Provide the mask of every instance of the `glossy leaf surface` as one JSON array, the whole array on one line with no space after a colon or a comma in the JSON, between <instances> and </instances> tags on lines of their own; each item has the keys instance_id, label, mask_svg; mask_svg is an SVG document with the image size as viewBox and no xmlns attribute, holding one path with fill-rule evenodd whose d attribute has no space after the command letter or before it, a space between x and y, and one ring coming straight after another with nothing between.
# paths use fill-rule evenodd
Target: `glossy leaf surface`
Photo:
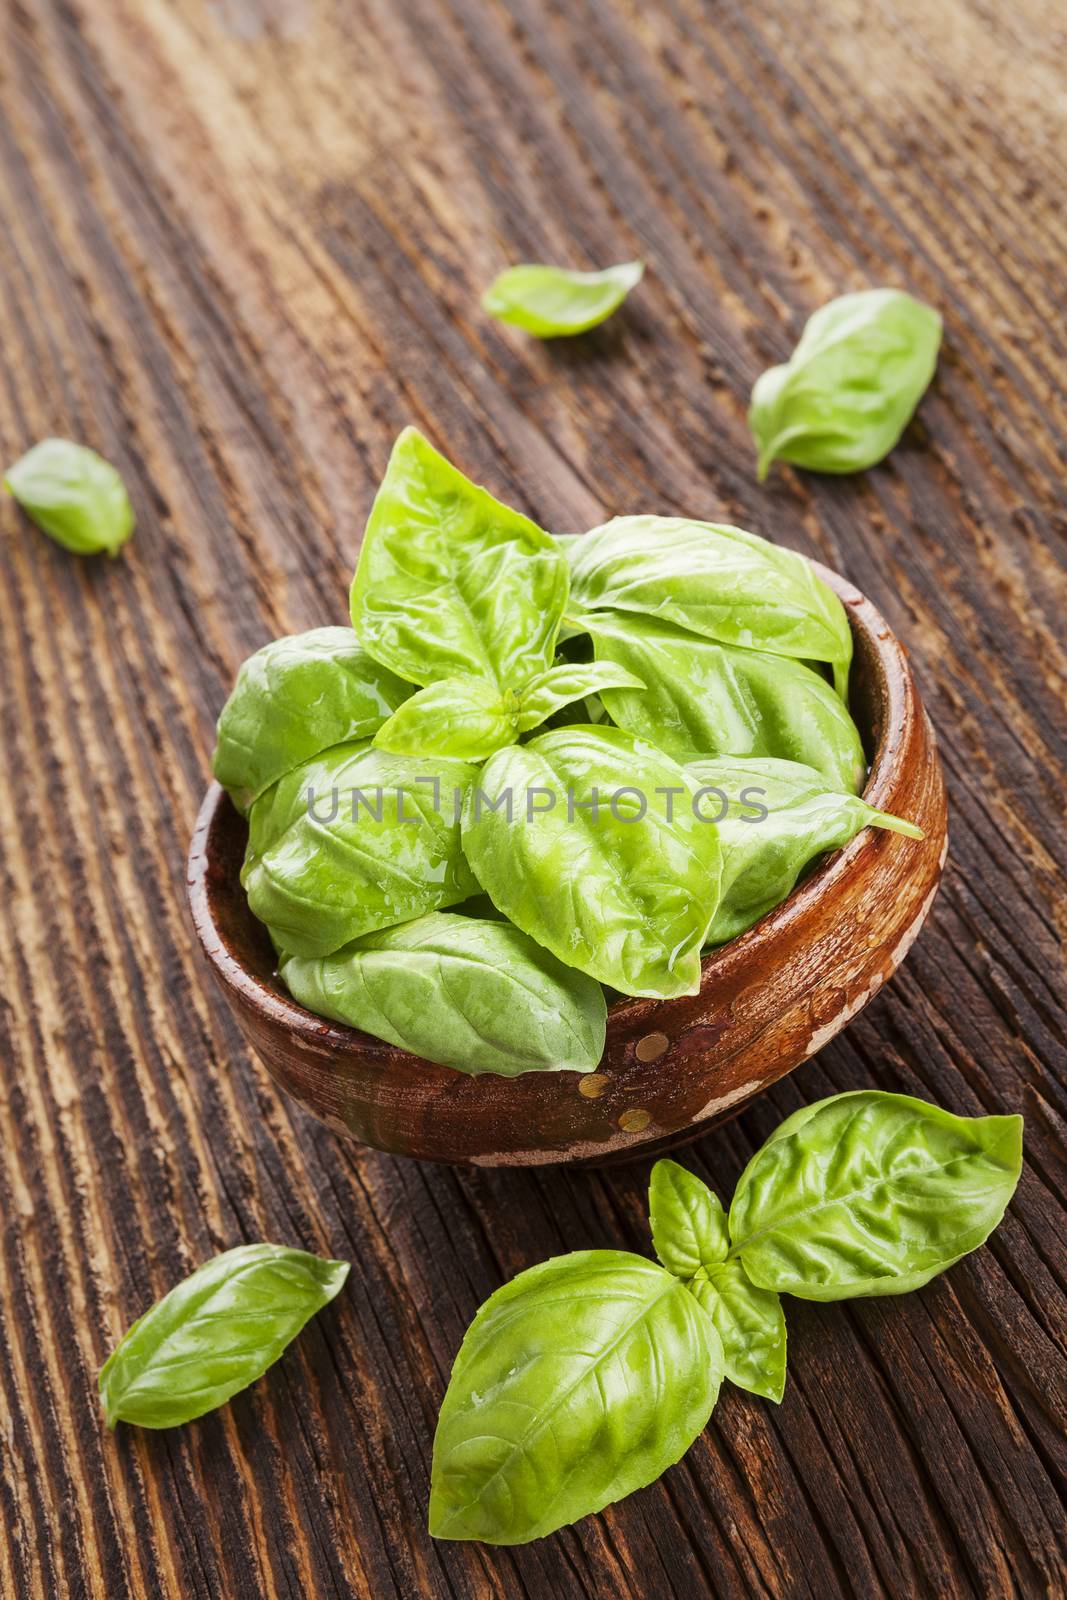
<instances>
[{"instance_id":1,"label":"glossy leaf surface","mask_svg":"<svg viewBox=\"0 0 1067 1600\"><path fill-rule=\"evenodd\" d=\"M781 1400L785 1385L787 1338L785 1316L778 1293L752 1285L738 1258L700 1269L687 1286L714 1323L723 1345L725 1376L737 1386L776 1402Z\"/></svg>"},{"instance_id":2,"label":"glossy leaf surface","mask_svg":"<svg viewBox=\"0 0 1067 1600\"><path fill-rule=\"evenodd\" d=\"M960 1117L913 1097L866 1090L825 1099L789 1117L749 1163L735 1191L729 1218L732 1242L750 1279L760 1287L819 1301L902 1293L916 1289L983 1243L1000 1221L1022 1169L1022 1119L1017 1116Z\"/></svg>"},{"instance_id":3,"label":"glossy leaf surface","mask_svg":"<svg viewBox=\"0 0 1067 1600\"><path fill-rule=\"evenodd\" d=\"M728 1253L729 1241L726 1217L719 1199L696 1175L672 1160L660 1159L653 1168L649 1192L650 1224L657 1256L667 1269L682 1279L692 1278L701 1268L723 1261Z\"/></svg>"},{"instance_id":4,"label":"glossy leaf surface","mask_svg":"<svg viewBox=\"0 0 1067 1600\"><path fill-rule=\"evenodd\" d=\"M714 1324L675 1277L648 1260L619 1251L599 1250L564 1255L527 1270L494 1293L479 1311L460 1348L441 1412L434 1444L429 1525L434 1537L516 1545L544 1536L648 1484L679 1459L709 1420L721 1384L723 1357Z\"/></svg>"},{"instance_id":5,"label":"glossy leaf surface","mask_svg":"<svg viewBox=\"0 0 1067 1600\"><path fill-rule=\"evenodd\" d=\"M593 662L584 663L560 663L532 679L525 685L520 696L517 717L517 732L527 732L538 726L563 707L612 687L627 688L639 692L645 686L634 674L614 662Z\"/></svg>"},{"instance_id":6,"label":"glossy leaf surface","mask_svg":"<svg viewBox=\"0 0 1067 1600\"><path fill-rule=\"evenodd\" d=\"M109 1428L122 1421L150 1428L166 1428L192 1420L217 1407L261 1376L315 1313L336 1296L348 1275L350 1265L275 1244L254 1244L234 1248L211 1259L162 1298L131 1327L100 1372L99 1389Z\"/></svg>"},{"instance_id":7,"label":"glossy leaf surface","mask_svg":"<svg viewBox=\"0 0 1067 1600\"><path fill-rule=\"evenodd\" d=\"M409 923L367 936L320 960L293 958L282 963L281 974L296 999L315 1013L349 1024L428 1060L469 1073L491 1072L511 1077L529 1071L561 1070L593 1071L604 1048L606 1004L598 983L566 966L508 922L436 912Z\"/></svg>"},{"instance_id":8,"label":"glossy leaf surface","mask_svg":"<svg viewBox=\"0 0 1067 1600\"><path fill-rule=\"evenodd\" d=\"M576 271L542 264L523 264L504 270L483 294L482 307L494 317L543 339L583 333L605 321L619 306L644 275L644 263L633 260L593 272Z\"/></svg>"},{"instance_id":9,"label":"glossy leaf surface","mask_svg":"<svg viewBox=\"0 0 1067 1600\"><path fill-rule=\"evenodd\" d=\"M3 484L34 523L59 544L78 555L105 552L113 557L134 531L134 516L126 487L117 469L90 448L65 439L49 438L38 443L7 470Z\"/></svg>"}]
</instances>

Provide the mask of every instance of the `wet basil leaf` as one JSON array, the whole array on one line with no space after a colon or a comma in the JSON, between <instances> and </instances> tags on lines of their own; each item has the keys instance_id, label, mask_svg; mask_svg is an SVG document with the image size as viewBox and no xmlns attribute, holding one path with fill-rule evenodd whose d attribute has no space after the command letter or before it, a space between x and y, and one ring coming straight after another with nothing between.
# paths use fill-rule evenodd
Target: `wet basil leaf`
<instances>
[{"instance_id":1,"label":"wet basil leaf","mask_svg":"<svg viewBox=\"0 0 1067 1600\"><path fill-rule=\"evenodd\" d=\"M616 610L643 613L723 643L832 665L837 689L844 696L852 650L851 630L842 604L804 557L738 528L675 518L639 516L618 518L563 546L572 568L572 610Z\"/></svg>"},{"instance_id":2,"label":"wet basil leaf","mask_svg":"<svg viewBox=\"0 0 1067 1600\"><path fill-rule=\"evenodd\" d=\"M518 732L527 732L538 726L565 706L611 687L625 687L638 692L645 686L633 673L613 662L566 663L558 664L528 681L520 695L516 723Z\"/></svg>"},{"instance_id":3,"label":"wet basil leaf","mask_svg":"<svg viewBox=\"0 0 1067 1600\"><path fill-rule=\"evenodd\" d=\"M729 1219L733 1249L756 1286L818 1301L897 1294L918 1288L983 1243L1000 1221L1021 1174L1022 1118L1018 1116L961 1117L909 1096L866 1090L835 1096L801 1110L786 1120L746 1167L733 1198Z\"/></svg>"},{"instance_id":4,"label":"wet basil leaf","mask_svg":"<svg viewBox=\"0 0 1067 1600\"><path fill-rule=\"evenodd\" d=\"M813 313L789 362L769 369L760 376L753 390L749 421L758 451L758 476L762 482L776 458L816 471L839 474L860 471L882 460L898 441L934 374L941 335L941 320L937 312L899 290L881 289L841 296Z\"/></svg>"},{"instance_id":5,"label":"wet basil leaf","mask_svg":"<svg viewBox=\"0 0 1067 1600\"><path fill-rule=\"evenodd\" d=\"M779 1403L785 1386L787 1333L784 1313L778 1293L752 1285L738 1258L700 1269L687 1286L714 1323L723 1345L725 1376L738 1387Z\"/></svg>"},{"instance_id":6,"label":"wet basil leaf","mask_svg":"<svg viewBox=\"0 0 1067 1600\"><path fill-rule=\"evenodd\" d=\"M842 700L824 678L800 661L704 639L655 618L620 611L585 615L582 622L592 636L598 660L611 661L630 669L646 686L643 691L603 687L599 695L614 722L655 744L684 764L711 755L768 756L803 762L824 774L826 787L854 792L863 786L867 766L859 735Z\"/></svg>"},{"instance_id":7,"label":"wet basil leaf","mask_svg":"<svg viewBox=\"0 0 1067 1600\"><path fill-rule=\"evenodd\" d=\"M485 677L502 690L515 688L550 665L568 592L567 561L551 536L467 479L410 427L399 436L371 512L351 593L352 622L363 646L375 658L403 678L423 686L456 677Z\"/></svg>"},{"instance_id":8,"label":"wet basil leaf","mask_svg":"<svg viewBox=\"0 0 1067 1600\"><path fill-rule=\"evenodd\" d=\"M356 937L467 899L477 887L461 851L458 809L476 770L467 764L438 757L421 757L417 764L360 742L338 745L290 772L256 801L251 809L248 850L242 876L252 912L268 925L285 952L302 956L327 956Z\"/></svg>"},{"instance_id":9,"label":"wet basil leaf","mask_svg":"<svg viewBox=\"0 0 1067 1600\"><path fill-rule=\"evenodd\" d=\"M540 1538L650 1483L680 1458L708 1422L720 1388L724 1358L713 1323L679 1281L655 1263L624 1252L603 1249L562 1256L525 1271L494 1293L478 1312L457 1355L434 1440L429 1525L434 1537L510 1545Z\"/></svg>"},{"instance_id":10,"label":"wet basil leaf","mask_svg":"<svg viewBox=\"0 0 1067 1600\"><path fill-rule=\"evenodd\" d=\"M112 465L88 447L64 439L48 438L36 445L7 470L3 484L34 523L59 544L76 554L105 553L113 557L134 531L134 515L123 479Z\"/></svg>"},{"instance_id":11,"label":"wet basil leaf","mask_svg":"<svg viewBox=\"0 0 1067 1600\"><path fill-rule=\"evenodd\" d=\"M271 641L241 664L234 689L219 716L214 773L243 812L255 798L287 772L330 747L346 741L370 737L412 693L412 687L367 655L349 627L324 627Z\"/></svg>"},{"instance_id":12,"label":"wet basil leaf","mask_svg":"<svg viewBox=\"0 0 1067 1600\"><path fill-rule=\"evenodd\" d=\"M412 922L361 938L320 960L292 958L282 963L281 975L296 999L316 1013L351 1025L426 1059L464 1072L513 1076L532 1071L592 1071L602 1058L607 1008L600 986L585 974L572 970L507 922L436 912Z\"/></svg>"},{"instance_id":13,"label":"wet basil leaf","mask_svg":"<svg viewBox=\"0 0 1067 1600\"><path fill-rule=\"evenodd\" d=\"M482 306L490 315L543 339L583 333L606 320L640 281L644 272L644 262L632 261L592 272L575 271L547 265L525 264L504 270L483 294Z\"/></svg>"},{"instance_id":14,"label":"wet basil leaf","mask_svg":"<svg viewBox=\"0 0 1067 1600\"><path fill-rule=\"evenodd\" d=\"M696 817L692 804L696 784L686 771L645 741L613 728L574 727L556 730L493 755L468 795L463 815L463 848L480 884L509 919L562 960L626 994L668 996L699 991L701 942L717 905L721 855L714 827Z\"/></svg>"},{"instance_id":15,"label":"wet basil leaf","mask_svg":"<svg viewBox=\"0 0 1067 1600\"><path fill-rule=\"evenodd\" d=\"M149 1428L166 1428L190 1421L215 1408L262 1376L311 1317L335 1297L347 1278L350 1265L275 1244L254 1244L234 1248L211 1259L162 1298L129 1329L100 1372L99 1389L109 1428L122 1421Z\"/></svg>"},{"instance_id":16,"label":"wet basil leaf","mask_svg":"<svg viewBox=\"0 0 1067 1600\"><path fill-rule=\"evenodd\" d=\"M697 1176L672 1160L663 1159L656 1162L652 1172L649 1193L650 1223L656 1254L667 1269L684 1280L692 1278L701 1268L725 1260L730 1245L726 1217L718 1198Z\"/></svg>"},{"instance_id":17,"label":"wet basil leaf","mask_svg":"<svg viewBox=\"0 0 1067 1600\"><path fill-rule=\"evenodd\" d=\"M829 791L823 774L799 763L779 760L722 758L691 763L689 769L705 791L700 804L716 820L723 856L720 902L707 934L707 945L717 945L734 938L787 898L803 873L824 852L841 848L866 826L876 827L921 840L923 831L904 819L874 809L858 796Z\"/></svg>"}]
</instances>

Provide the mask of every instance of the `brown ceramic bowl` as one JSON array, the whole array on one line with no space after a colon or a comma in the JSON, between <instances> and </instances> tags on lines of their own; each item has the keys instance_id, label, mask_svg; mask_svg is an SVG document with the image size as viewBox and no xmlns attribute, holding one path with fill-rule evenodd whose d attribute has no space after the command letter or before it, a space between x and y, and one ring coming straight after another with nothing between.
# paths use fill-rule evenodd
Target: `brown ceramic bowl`
<instances>
[{"instance_id":1,"label":"brown ceramic bowl","mask_svg":"<svg viewBox=\"0 0 1067 1600\"><path fill-rule=\"evenodd\" d=\"M700 992L674 1000L624 999L609 1010L605 1053L597 1073L535 1072L515 1078L463 1075L310 1013L294 1002L275 976L275 956L264 928L250 913L239 880L247 826L217 783L211 786L202 806L190 849L188 879L193 920L216 979L242 1031L278 1083L330 1126L378 1149L431 1160L485 1166L607 1161L655 1152L704 1133L818 1050L869 1001L904 958L931 907L947 850L945 795L934 738L903 649L873 606L840 576L818 568L846 605L855 638L850 704L873 763L865 795L873 806L909 818L926 832L921 842L870 828L824 860L783 903L747 932L703 959Z\"/></svg>"}]
</instances>

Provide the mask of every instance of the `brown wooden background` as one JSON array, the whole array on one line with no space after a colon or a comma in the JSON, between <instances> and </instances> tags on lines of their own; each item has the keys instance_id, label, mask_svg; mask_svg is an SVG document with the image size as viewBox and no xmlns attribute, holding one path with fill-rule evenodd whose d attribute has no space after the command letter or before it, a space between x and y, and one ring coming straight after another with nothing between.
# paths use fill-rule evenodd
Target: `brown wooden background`
<instances>
[{"instance_id":1,"label":"brown wooden background","mask_svg":"<svg viewBox=\"0 0 1067 1600\"><path fill-rule=\"evenodd\" d=\"M1059 0L766 0L9 0L0 19L0 442L6 460L51 431L86 439L115 459L132 487L140 528L119 561L73 559L0 507L0 967L0 1426L0 1592L2 1596L358 1597L987 1596L1064 1594L1064 1523L1055 1486L1064 1465L1065 1013L1058 977L1065 766L1062 670L1065 401L1065 18ZM241 657L274 634L341 620L363 519L394 434L414 420L476 477L554 530L579 530L608 512L648 509L728 518L816 553L867 591L910 645L941 742L954 811L951 866L930 924L899 977L836 1043L690 1158L723 1193L782 1114L826 1092L871 1084L923 1094L961 1112L1024 1111L1028 1165L1010 1213L991 1245L922 1292L900 1300L790 1309L791 1377L781 1409L729 1390L689 1457L653 1488L564 1534L515 1552L432 1543L424 1531L431 1435L452 1356L477 1305L501 1280L557 1251L600 1244L645 1249L645 1164L617 1171L456 1174L351 1148L278 1097L207 985L184 906L184 848L208 770L213 721ZM179 1432L104 1432L94 1376L117 1335L151 1300L214 1250L264 1236L352 1259L349 1287L261 1384L221 1412ZM758 489L743 413L753 377L789 351L808 312L836 291L885 282L905 285L945 310L947 338L935 386L889 465L842 482L777 472ZM648 279L614 323L580 342L546 347L485 320L477 294L499 267L522 257L590 266L640 254Z\"/></svg>"}]
</instances>

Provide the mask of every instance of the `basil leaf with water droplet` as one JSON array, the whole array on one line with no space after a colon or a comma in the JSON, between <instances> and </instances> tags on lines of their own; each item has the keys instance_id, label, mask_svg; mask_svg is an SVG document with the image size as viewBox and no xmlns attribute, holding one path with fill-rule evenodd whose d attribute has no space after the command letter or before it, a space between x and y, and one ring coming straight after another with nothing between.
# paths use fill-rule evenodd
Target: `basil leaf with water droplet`
<instances>
[{"instance_id":1,"label":"basil leaf with water droplet","mask_svg":"<svg viewBox=\"0 0 1067 1600\"><path fill-rule=\"evenodd\" d=\"M723 1345L725 1376L738 1387L779 1403L785 1386L787 1334L785 1316L778 1293L752 1285L739 1259L700 1268L687 1286L714 1323Z\"/></svg>"},{"instance_id":2,"label":"basil leaf with water droplet","mask_svg":"<svg viewBox=\"0 0 1067 1600\"><path fill-rule=\"evenodd\" d=\"M117 469L90 448L61 438L48 438L37 444L8 469L3 483L32 521L60 545L77 554L106 553L113 557L134 531L134 515L125 485Z\"/></svg>"},{"instance_id":3,"label":"basil leaf with water droplet","mask_svg":"<svg viewBox=\"0 0 1067 1600\"><path fill-rule=\"evenodd\" d=\"M504 270L483 294L482 307L494 317L543 339L581 334L607 320L644 276L644 263L635 260L593 272L575 271L548 265L524 264Z\"/></svg>"}]
</instances>

